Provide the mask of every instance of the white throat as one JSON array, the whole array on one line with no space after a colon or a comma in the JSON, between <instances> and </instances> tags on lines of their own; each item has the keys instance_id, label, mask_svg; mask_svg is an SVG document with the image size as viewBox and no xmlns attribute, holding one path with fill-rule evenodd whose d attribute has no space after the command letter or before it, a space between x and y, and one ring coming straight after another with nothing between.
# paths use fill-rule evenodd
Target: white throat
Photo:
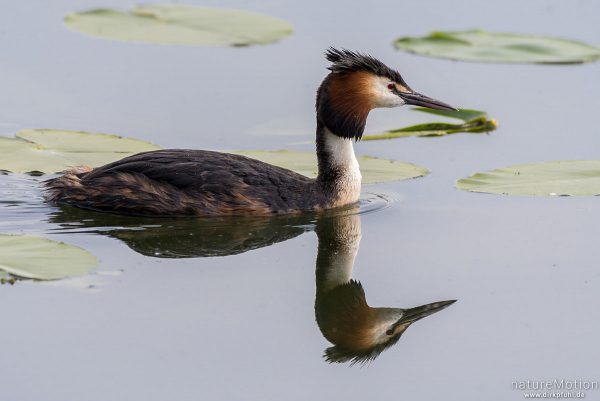
<instances>
[{"instance_id":1,"label":"white throat","mask_svg":"<svg viewBox=\"0 0 600 401\"><path fill-rule=\"evenodd\" d=\"M352 140L339 137L335 135L325 128L324 133L324 139L325 147L330 159L330 166L340 172L341 176L337 187L339 199L334 206L339 206L353 203L358 201L360 196L362 177L360 171L359 164L355 156Z\"/></svg>"},{"instance_id":2,"label":"white throat","mask_svg":"<svg viewBox=\"0 0 600 401\"><path fill-rule=\"evenodd\" d=\"M327 292L341 285L348 283L351 279L355 260L359 247L361 239L361 224L360 215L355 214L336 219L334 230L336 241L339 245L332 254L332 257L327 266L320 266L326 272L323 280L320 284L319 290L323 292Z\"/></svg>"}]
</instances>

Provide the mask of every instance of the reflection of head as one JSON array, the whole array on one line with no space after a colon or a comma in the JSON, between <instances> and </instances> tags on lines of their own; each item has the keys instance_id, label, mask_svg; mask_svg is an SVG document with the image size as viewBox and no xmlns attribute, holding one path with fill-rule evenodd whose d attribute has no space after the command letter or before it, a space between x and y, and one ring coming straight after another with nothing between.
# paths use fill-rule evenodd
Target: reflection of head
<instances>
[{"instance_id":1,"label":"reflection of head","mask_svg":"<svg viewBox=\"0 0 600 401\"><path fill-rule=\"evenodd\" d=\"M318 220L316 230L319 240L316 271L317 289L315 304L315 312L317 323L324 337L334 345L326 350L324 357L329 362L365 363L375 359L382 352L396 343L408 327L414 322L443 309L456 301L437 302L408 309L369 306L361 283L351 278L354 261L360 240L360 216L338 216L333 218Z\"/></svg>"},{"instance_id":2,"label":"reflection of head","mask_svg":"<svg viewBox=\"0 0 600 401\"><path fill-rule=\"evenodd\" d=\"M389 335L385 333L388 325L382 325L381 316L378 310L370 307L367 303L362 285L358 281L351 280L344 284L337 286L316 303L316 310L317 322L325 338L336 345L325 350L325 357L328 362L341 362L364 363L374 359L383 351L397 342L404 330L395 331Z\"/></svg>"}]
</instances>

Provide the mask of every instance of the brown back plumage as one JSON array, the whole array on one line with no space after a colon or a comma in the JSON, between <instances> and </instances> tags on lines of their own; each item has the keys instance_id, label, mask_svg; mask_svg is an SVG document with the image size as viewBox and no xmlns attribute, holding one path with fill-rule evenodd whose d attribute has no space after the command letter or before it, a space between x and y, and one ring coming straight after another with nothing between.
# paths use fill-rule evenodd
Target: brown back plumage
<instances>
[{"instance_id":1,"label":"brown back plumage","mask_svg":"<svg viewBox=\"0 0 600 401\"><path fill-rule=\"evenodd\" d=\"M291 213L318 208L325 199L315 191L314 181L297 173L243 156L217 152L193 150L161 150L137 154L93 170L79 169L67 171L64 175L46 182L46 197L49 201L70 204L89 209L139 215L195 215L199 216Z\"/></svg>"}]
</instances>

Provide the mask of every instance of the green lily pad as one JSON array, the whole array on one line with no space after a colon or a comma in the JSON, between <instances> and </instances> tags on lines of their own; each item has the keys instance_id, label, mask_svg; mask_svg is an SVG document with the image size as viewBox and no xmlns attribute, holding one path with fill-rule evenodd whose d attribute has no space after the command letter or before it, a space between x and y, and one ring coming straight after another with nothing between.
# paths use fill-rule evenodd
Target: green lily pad
<instances>
[{"instance_id":1,"label":"green lily pad","mask_svg":"<svg viewBox=\"0 0 600 401\"><path fill-rule=\"evenodd\" d=\"M38 172L47 173L56 173L72 167L84 165L95 167L103 165L140 152L161 149L156 145L146 142L114 135L44 129L24 130L17 133L15 138L0 137L0 169L18 173ZM407 179L422 176L428 173L427 169L408 163L365 156L358 157L363 177L363 182L368 183ZM316 154L311 152L275 151L235 151L231 153L240 154L293 170L310 177L315 177L317 170Z\"/></svg>"},{"instance_id":2,"label":"green lily pad","mask_svg":"<svg viewBox=\"0 0 600 401\"><path fill-rule=\"evenodd\" d=\"M465 122L474 121L479 119L483 117L487 117L487 113L485 111L470 109L448 110L443 110L433 109L421 107L413 107L412 110L413 110L430 114L437 115L464 121Z\"/></svg>"},{"instance_id":3,"label":"green lily pad","mask_svg":"<svg viewBox=\"0 0 600 401\"><path fill-rule=\"evenodd\" d=\"M558 161L516 165L483 173L477 173L469 177L458 180L456 185L458 189L476 192L510 195L555 196L569 196L600 195L600 160L588 160L586 161Z\"/></svg>"},{"instance_id":4,"label":"green lily pad","mask_svg":"<svg viewBox=\"0 0 600 401\"><path fill-rule=\"evenodd\" d=\"M456 119L464 121L458 124L442 122L424 123L398 129L391 130L378 134L366 135L361 138L365 141L391 139L415 136L420 137L442 136L450 134L461 133L487 133L496 129L498 125L495 119L488 119L487 113L483 111L468 109L461 109L456 111L436 110L425 108L412 108L414 110Z\"/></svg>"},{"instance_id":5,"label":"green lily pad","mask_svg":"<svg viewBox=\"0 0 600 401\"><path fill-rule=\"evenodd\" d=\"M60 242L52 241L44 238L32 236L0 234L0 271L17 277L41 280L52 280L85 274L97 266L97 259L90 253L80 248Z\"/></svg>"},{"instance_id":6,"label":"green lily pad","mask_svg":"<svg viewBox=\"0 0 600 401\"><path fill-rule=\"evenodd\" d=\"M367 156L357 156L364 184L410 179L426 175L430 170L410 163ZM273 151L255 151L229 151L230 153L239 154L292 170L300 174L313 178L317 176L317 159L315 153L311 152L298 152L285 150Z\"/></svg>"},{"instance_id":7,"label":"green lily pad","mask_svg":"<svg viewBox=\"0 0 600 401\"><path fill-rule=\"evenodd\" d=\"M488 32L481 30L467 30L469 31L445 32L434 32L425 37L403 37L396 40L393 45L398 49L421 55L457 60L487 62L510 63L531 63L554 64L579 63L597 60L600 56L600 49L582 42L562 38L506 33Z\"/></svg>"},{"instance_id":8,"label":"green lily pad","mask_svg":"<svg viewBox=\"0 0 600 401\"><path fill-rule=\"evenodd\" d=\"M129 11L125 12L108 9L97 9L70 14L65 17L65 23L69 28L84 34L110 39L165 44L188 45L206 45L239 46L271 43L291 34L294 28L287 21L270 16L246 11L173 4L154 4L135 7Z\"/></svg>"},{"instance_id":9,"label":"green lily pad","mask_svg":"<svg viewBox=\"0 0 600 401\"><path fill-rule=\"evenodd\" d=\"M135 139L121 137L116 135L47 129L20 130L14 138L0 137L0 170L5 170L17 173L39 172L44 173L55 173L75 166L86 165L94 167L103 165L135 153L152 150L161 149L157 145Z\"/></svg>"}]
</instances>

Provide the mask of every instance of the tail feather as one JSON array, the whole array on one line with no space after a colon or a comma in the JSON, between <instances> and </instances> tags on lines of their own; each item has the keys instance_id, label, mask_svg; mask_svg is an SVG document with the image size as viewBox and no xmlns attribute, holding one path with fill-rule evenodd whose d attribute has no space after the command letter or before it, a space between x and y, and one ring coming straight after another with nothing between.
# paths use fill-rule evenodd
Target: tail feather
<instances>
[{"instance_id":1,"label":"tail feather","mask_svg":"<svg viewBox=\"0 0 600 401\"><path fill-rule=\"evenodd\" d=\"M46 201L58 204L66 204L86 209L115 212L123 214L140 215L188 215L197 214L197 205L200 200L192 198L180 190L166 183L156 182L141 174L121 172L93 177L88 176L93 169L87 166L70 169L66 171L60 176L44 182L45 190L44 197ZM204 204L205 210L214 203L211 197L205 197Z\"/></svg>"},{"instance_id":2,"label":"tail feather","mask_svg":"<svg viewBox=\"0 0 600 401\"><path fill-rule=\"evenodd\" d=\"M82 188L81 178L94 169L89 166L79 166L65 171L61 176L43 182L45 189L44 197L46 201L55 203L62 202L69 203L74 191Z\"/></svg>"}]
</instances>

